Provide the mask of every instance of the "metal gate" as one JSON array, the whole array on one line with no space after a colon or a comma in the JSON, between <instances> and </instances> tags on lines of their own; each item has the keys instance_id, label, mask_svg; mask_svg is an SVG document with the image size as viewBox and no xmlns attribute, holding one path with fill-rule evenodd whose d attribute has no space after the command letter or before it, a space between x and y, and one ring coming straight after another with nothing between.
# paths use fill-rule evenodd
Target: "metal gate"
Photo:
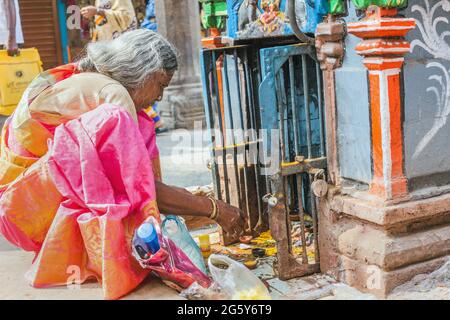
<instances>
[{"instance_id":1,"label":"metal gate","mask_svg":"<svg viewBox=\"0 0 450 320\"><path fill-rule=\"evenodd\" d=\"M242 209L249 218L248 232L256 235L270 227L271 234L277 242L277 272L282 280L319 272L319 254L318 250L316 200L309 186L314 179L323 176L323 171L326 167L321 75L313 47L305 44L270 46L252 44L213 49L203 49L201 57L202 77L204 92L204 100L207 123L213 145L211 166L216 197ZM292 222L300 225L301 245L292 244L291 230ZM229 243L238 239L224 239Z\"/></svg>"}]
</instances>

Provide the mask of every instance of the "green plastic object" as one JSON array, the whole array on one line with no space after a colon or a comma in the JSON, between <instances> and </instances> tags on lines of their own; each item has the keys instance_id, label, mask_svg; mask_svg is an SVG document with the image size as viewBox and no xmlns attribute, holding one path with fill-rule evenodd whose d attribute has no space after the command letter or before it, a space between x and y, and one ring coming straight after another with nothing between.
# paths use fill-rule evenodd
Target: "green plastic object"
<instances>
[{"instance_id":1,"label":"green plastic object","mask_svg":"<svg viewBox=\"0 0 450 320\"><path fill-rule=\"evenodd\" d=\"M330 0L330 4L329 13L335 15L345 14L345 9L344 0Z\"/></svg>"},{"instance_id":2,"label":"green plastic object","mask_svg":"<svg viewBox=\"0 0 450 320\"><path fill-rule=\"evenodd\" d=\"M372 5L376 5L380 7L389 8L402 8L407 6L409 0L352 0L355 5L358 9L365 9ZM330 14L344 14L345 10L344 0L330 0Z\"/></svg>"},{"instance_id":3,"label":"green plastic object","mask_svg":"<svg viewBox=\"0 0 450 320\"><path fill-rule=\"evenodd\" d=\"M213 28L217 28L219 29L224 27L227 14L227 5L225 0L198 0L201 4L202 8L202 15L201 19L202 24L205 29Z\"/></svg>"}]
</instances>

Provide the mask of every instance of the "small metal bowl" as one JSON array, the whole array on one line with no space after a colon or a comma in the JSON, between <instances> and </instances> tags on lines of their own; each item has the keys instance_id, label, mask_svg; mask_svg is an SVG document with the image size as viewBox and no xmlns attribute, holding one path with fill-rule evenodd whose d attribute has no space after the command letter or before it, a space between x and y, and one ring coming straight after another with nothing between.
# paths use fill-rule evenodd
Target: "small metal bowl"
<instances>
[{"instance_id":1,"label":"small metal bowl","mask_svg":"<svg viewBox=\"0 0 450 320\"><path fill-rule=\"evenodd\" d=\"M261 248L253 248L252 251L252 255L256 257L263 257L267 254L266 253L265 249Z\"/></svg>"}]
</instances>

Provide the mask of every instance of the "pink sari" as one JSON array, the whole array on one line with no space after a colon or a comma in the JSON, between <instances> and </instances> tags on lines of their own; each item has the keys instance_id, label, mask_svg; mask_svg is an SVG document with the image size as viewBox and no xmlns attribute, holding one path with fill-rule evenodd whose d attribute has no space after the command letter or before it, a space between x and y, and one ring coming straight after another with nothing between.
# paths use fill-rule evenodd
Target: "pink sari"
<instances>
[{"instance_id":1,"label":"pink sari","mask_svg":"<svg viewBox=\"0 0 450 320\"><path fill-rule=\"evenodd\" d=\"M0 231L12 243L26 250L36 251L36 256L26 277L35 288L69 284L75 279L79 284L92 277L101 282L105 299L116 299L130 292L146 277L151 270L142 268L131 254L131 243L135 229L150 215L160 221L156 198L152 161L158 158L153 121L143 112L138 113L138 126L126 111L117 106L104 104L76 119L64 123L49 130L49 126L35 121L29 128L37 127L43 133L45 129L51 137L48 141L47 152L41 157L32 157L34 153L26 148L27 143L21 143L24 136L33 137L33 132L24 135L24 129L9 126L15 119L9 120L3 131L0 170L10 175L19 172L16 177L3 174L3 180L11 180L2 186L0 201ZM196 281L205 286L209 285L209 278L201 272L190 273L168 270L162 265L153 269L167 279L178 281L181 286L185 287ZM20 133L8 140L9 134ZM20 109L11 117L22 114Z\"/></svg>"}]
</instances>

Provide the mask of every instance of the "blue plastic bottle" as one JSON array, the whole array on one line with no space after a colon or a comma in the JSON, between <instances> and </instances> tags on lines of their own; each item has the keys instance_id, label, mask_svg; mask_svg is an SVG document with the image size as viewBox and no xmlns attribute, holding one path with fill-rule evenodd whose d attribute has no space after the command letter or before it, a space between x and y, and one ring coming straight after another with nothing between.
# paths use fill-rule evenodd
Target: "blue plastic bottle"
<instances>
[{"instance_id":1,"label":"blue plastic bottle","mask_svg":"<svg viewBox=\"0 0 450 320\"><path fill-rule=\"evenodd\" d=\"M146 246L148 251L154 254L159 251L160 247L160 246L157 233L152 223L148 222L145 222L147 223L143 223L138 229L137 232L137 236L144 242Z\"/></svg>"}]
</instances>

